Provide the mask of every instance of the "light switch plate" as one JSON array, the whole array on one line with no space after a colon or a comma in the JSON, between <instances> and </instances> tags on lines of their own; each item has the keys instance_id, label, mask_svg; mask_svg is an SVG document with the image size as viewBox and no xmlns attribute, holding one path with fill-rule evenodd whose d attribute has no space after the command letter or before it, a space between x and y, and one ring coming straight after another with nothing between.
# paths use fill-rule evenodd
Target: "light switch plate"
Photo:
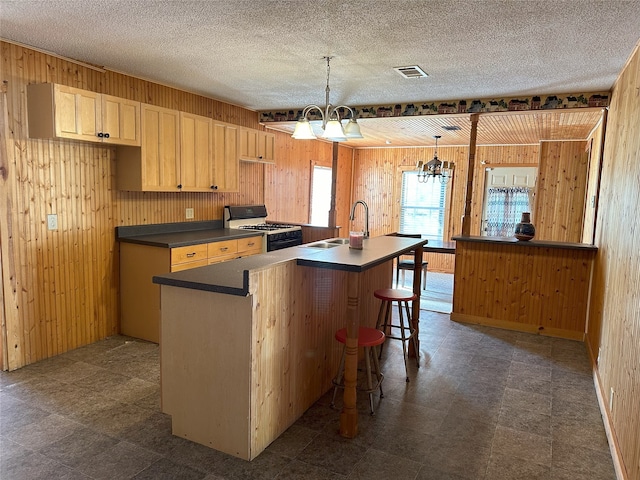
<instances>
[{"instance_id":1,"label":"light switch plate","mask_svg":"<svg viewBox=\"0 0 640 480\"><path fill-rule=\"evenodd\" d=\"M186 219L193 219L194 217L194 209L192 208L186 208Z\"/></svg>"},{"instance_id":2,"label":"light switch plate","mask_svg":"<svg viewBox=\"0 0 640 480\"><path fill-rule=\"evenodd\" d=\"M47 226L48 230L53 231L58 229L58 223L57 214L48 214L47 217Z\"/></svg>"}]
</instances>

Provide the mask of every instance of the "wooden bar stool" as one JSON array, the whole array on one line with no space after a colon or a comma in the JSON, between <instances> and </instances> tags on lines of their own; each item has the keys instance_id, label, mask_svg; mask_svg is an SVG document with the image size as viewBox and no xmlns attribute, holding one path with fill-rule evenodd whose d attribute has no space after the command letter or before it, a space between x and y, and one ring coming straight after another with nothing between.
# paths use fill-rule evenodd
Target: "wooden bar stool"
<instances>
[{"instance_id":1,"label":"wooden bar stool","mask_svg":"<svg viewBox=\"0 0 640 480\"><path fill-rule=\"evenodd\" d=\"M407 342L412 341L416 352L416 364L419 369L419 350L416 336L417 332L413 325L409 306L409 302L417 299L417 295L410 291L402 289L379 289L374 291L374 296L382 301L377 319L376 328L382 330L389 339L401 340L402 344L406 377L406 381L409 382L407 363ZM393 302L397 302L399 322L397 325L393 323L391 306L392 307ZM399 335L394 335L394 329L399 330ZM407 325L405 323L404 314L406 314ZM382 346L379 353L382 354Z\"/></svg>"},{"instance_id":2,"label":"wooden bar stool","mask_svg":"<svg viewBox=\"0 0 640 480\"><path fill-rule=\"evenodd\" d=\"M363 390L369 395L370 411L371 415L374 415L373 398L373 392L378 389L380 390L380 398L384 398L381 384L384 377L380 370L378 356L375 347L384 343L385 339L385 334L381 331L374 328L366 327L359 327L358 342L358 347L364 347L364 354L367 379L367 388ZM331 407L335 407L335 399L338 388L344 388L343 380L346 352L346 345L345 345L339 369L337 374L333 381L334 389ZM347 336L346 327L337 331L335 335L336 340L342 344L346 344L346 338ZM377 382L374 387L372 380L371 357L373 360Z\"/></svg>"}]
</instances>

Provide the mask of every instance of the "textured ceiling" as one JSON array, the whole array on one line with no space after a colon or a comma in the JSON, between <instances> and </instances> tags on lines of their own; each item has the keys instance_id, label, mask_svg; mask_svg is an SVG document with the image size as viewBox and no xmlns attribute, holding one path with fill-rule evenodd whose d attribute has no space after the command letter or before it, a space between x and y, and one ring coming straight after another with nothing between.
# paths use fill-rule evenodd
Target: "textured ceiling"
<instances>
[{"instance_id":1,"label":"textured ceiling","mask_svg":"<svg viewBox=\"0 0 640 480\"><path fill-rule=\"evenodd\" d=\"M640 0L503 0L394 0L221 0L199 1L171 0L0 0L0 37L77 60L162 83L256 110L295 109L311 103L324 105L326 66L323 56L331 55L331 103L355 106L450 100L462 98L494 98L533 95L609 91L640 36ZM414 144L416 134L423 138L418 143L427 144L433 120L408 120L415 125L367 122L371 124L371 134L379 138L414 137L394 144ZM429 78L403 79L392 67L418 65L429 74ZM377 142L361 142L363 147Z\"/></svg>"},{"instance_id":2,"label":"textured ceiling","mask_svg":"<svg viewBox=\"0 0 640 480\"><path fill-rule=\"evenodd\" d=\"M207 1L153 0L0 0L0 37L118 71L153 80L257 110L301 107L309 103L323 104L326 69L322 56L331 55L331 102L354 106L473 98L604 91L609 90L640 37L640 1L542 0L471 1L383 0L215 0ZM392 67L418 64L430 75L426 79L402 79Z\"/></svg>"}]
</instances>

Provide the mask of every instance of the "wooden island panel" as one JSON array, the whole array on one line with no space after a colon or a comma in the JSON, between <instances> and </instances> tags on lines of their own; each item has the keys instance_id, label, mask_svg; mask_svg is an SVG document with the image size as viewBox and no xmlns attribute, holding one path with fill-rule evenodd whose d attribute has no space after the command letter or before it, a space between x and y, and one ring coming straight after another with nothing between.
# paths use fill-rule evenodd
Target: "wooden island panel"
<instances>
[{"instance_id":1,"label":"wooden island panel","mask_svg":"<svg viewBox=\"0 0 640 480\"><path fill-rule=\"evenodd\" d=\"M587 310L592 266L596 250L583 248L557 248L544 244L537 246L533 243L525 246L510 242L467 242L458 237L456 248L453 307L452 320L479 324L579 340L583 340L586 329Z\"/></svg>"},{"instance_id":2,"label":"wooden island panel","mask_svg":"<svg viewBox=\"0 0 640 480\"><path fill-rule=\"evenodd\" d=\"M334 339L335 332L347 324L347 285L350 272L296 265L296 259L249 271L249 295L245 297L162 285L162 327L161 332L162 412L172 415L173 434L247 460L253 459L292 424L332 386L331 382L338 368L343 346ZM362 272L359 281L360 324L375 326L379 304L373 296L374 289L391 287L392 262L388 261Z\"/></svg>"}]
</instances>

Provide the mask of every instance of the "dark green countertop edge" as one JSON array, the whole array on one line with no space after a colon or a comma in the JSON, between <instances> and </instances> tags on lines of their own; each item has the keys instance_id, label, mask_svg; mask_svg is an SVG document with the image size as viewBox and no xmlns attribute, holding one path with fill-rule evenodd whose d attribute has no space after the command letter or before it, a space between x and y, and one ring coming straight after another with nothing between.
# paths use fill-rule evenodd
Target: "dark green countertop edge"
<instances>
[{"instance_id":1,"label":"dark green countertop edge","mask_svg":"<svg viewBox=\"0 0 640 480\"><path fill-rule=\"evenodd\" d=\"M169 278L165 276L156 276L152 277L152 282L157 284L182 288L185 288L210 292L226 294L238 296L247 296L249 292L248 286L249 272L248 270L243 270L243 288L238 288L210 283L196 282L192 282L185 280L173 278Z\"/></svg>"},{"instance_id":2,"label":"dark green countertop edge","mask_svg":"<svg viewBox=\"0 0 640 480\"><path fill-rule=\"evenodd\" d=\"M598 248L594 245L581 243L559 242L551 241L537 240L521 241L513 237L495 237L473 236L456 236L451 239L457 242L484 243L503 245L511 245L528 248L534 247L543 248L571 249L576 250L581 250L597 252Z\"/></svg>"}]
</instances>

